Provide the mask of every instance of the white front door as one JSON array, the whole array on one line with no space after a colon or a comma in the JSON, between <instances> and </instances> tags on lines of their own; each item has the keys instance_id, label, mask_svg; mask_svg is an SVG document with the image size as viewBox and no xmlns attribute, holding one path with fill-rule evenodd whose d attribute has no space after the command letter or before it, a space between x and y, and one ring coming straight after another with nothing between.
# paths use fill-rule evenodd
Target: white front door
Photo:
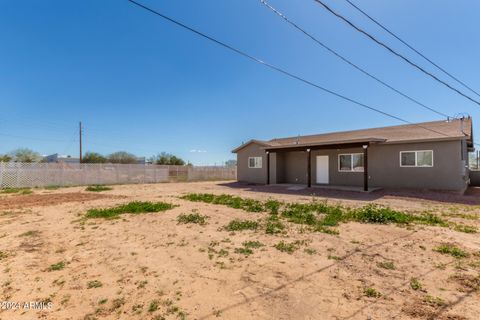
<instances>
[{"instance_id":1,"label":"white front door","mask_svg":"<svg viewBox=\"0 0 480 320\"><path fill-rule=\"evenodd\" d=\"M329 163L328 156L317 156L316 159L316 183L319 184L328 184L329 182Z\"/></svg>"}]
</instances>

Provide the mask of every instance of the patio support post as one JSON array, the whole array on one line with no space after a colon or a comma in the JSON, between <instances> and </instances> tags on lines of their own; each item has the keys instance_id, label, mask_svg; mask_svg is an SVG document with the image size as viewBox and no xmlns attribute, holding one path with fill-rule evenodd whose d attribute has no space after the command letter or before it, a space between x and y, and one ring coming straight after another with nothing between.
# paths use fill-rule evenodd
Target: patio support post
<instances>
[{"instance_id":1,"label":"patio support post","mask_svg":"<svg viewBox=\"0 0 480 320\"><path fill-rule=\"evenodd\" d=\"M307 149L307 158L308 156L307 164L307 185L309 189L311 186L311 149Z\"/></svg>"},{"instance_id":2,"label":"patio support post","mask_svg":"<svg viewBox=\"0 0 480 320\"><path fill-rule=\"evenodd\" d=\"M368 170L368 145L363 145L364 155L364 191L368 191L368 177L369 179Z\"/></svg>"},{"instance_id":3,"label":"patio support post","mask_svg":"<svg viewBox=\"0 0 480 320\"><path fill-rule=\"evenodd\" d=\"M270 183L270 155L269 151L266 151L266 167L267 175L266 184L269 185Z\"/></svg>"}]
</instances>

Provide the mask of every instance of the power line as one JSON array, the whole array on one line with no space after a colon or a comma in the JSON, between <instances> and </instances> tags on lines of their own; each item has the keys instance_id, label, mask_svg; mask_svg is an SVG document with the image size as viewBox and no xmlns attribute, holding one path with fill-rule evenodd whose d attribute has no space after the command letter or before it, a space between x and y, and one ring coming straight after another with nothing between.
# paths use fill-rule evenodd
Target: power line
<instances>
[{"instance_id":1,"label":"power line","mask_svg":"<svg viewBox=\"0 0 480 320\"><path fill-rule=\"evenodd\" d=\"M430 63L447 75L456 81L475 94L480 97L480 94L469 86L450 73L427 57L418 50L416 49L390 30L375 19L360 8L349 0L344 0L348 3L353 7L364 15L370 20L402 43Z\"/></svg>"},{"instance_id":2,"label":"power line","mask_svg":"<svg viewBox=\"0 0 480 320\"><path fill-rule=\"evenodd\" d=\"M362 107L402 122L420 127L426 130L448 137L447 134L425 127L419 124L413 123L399 117L386 112L353 99L341 94L328 89L278 67L263 61L245 52L235 48L225 43L173 19L159 12L133 0L127 0L130 2L178 26L192 32L225 48L234 52L251 60L283 74L289 77L321 90L337 97L355 104Z\"/></svg>"},{"instance_id":3,"label":"power line","mask_svg":"<svg viewBox=\"0 0 480 320\"><path fill-rule=\"evenodd\" d=\"M324 7L328 11L338 18L342 20L359 32L363 34L379 45L383 47L393 54L400 58L415 68L419 70L450 89L456 92L462 96L475 103L480 106L480 102L472 98L458 89L452 86L446 82L440 79L436 76L410 60L373 36L364 30L360 28L353 23L349 20L336 12L320 0L312 0Z\"/></svg>"},{"instance_id":4,"label":"power line","mask_svg":"<svg viewBox=\"0 0 480 320\"><path fill-rule=\"evenodd\" d=\"M343 61L374 80L411 101L424 108L437 114L447 118L450 116L424 104L393 87L384 81L378 78L359 66L354 63L326 45L319 40L304 29L299 26L288 18L282 13L269 4L264 0L259 1L289 24L304 34L315 42L334 55Z\"/></svg>"}]
</instances>

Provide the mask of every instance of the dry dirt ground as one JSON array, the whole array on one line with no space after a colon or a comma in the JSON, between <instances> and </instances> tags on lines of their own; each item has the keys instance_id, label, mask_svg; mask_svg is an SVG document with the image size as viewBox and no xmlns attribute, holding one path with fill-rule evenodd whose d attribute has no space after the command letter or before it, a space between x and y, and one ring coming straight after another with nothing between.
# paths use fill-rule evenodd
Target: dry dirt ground
<instances>
[{"instance_id":1,"label":"dry dirt ground","mask_svg":"<svg viewBox=\"0 0 480 320\"><path fill-rule=\"evenodd\" d=\"M86 192L82 186L55 190L35 189L32 195L0 195L0 301L4 301L0 313L0 320L21 319L324 319L480 319L480 239L478 233L465 233L442 227L417 225L406 227L391 225L344 223L339 226L339 236L307 231L299 225L289 224L287 235L267 235L264 230L229 232L221 228L234 219L264 219L267 213L251 213L223 206L182 200L178 197L189 192L239 195L247 198L267 200L271 198L289 202L307 202L312 200L311 191L291 192L280 187L260 188L213 182L140 185L120 185L101 193ZM316 191L319 197L346 206L360 206L374 202L402 210L419 211L428 210L450 221L480 227L480 209L477 195L464 196L420 193L390 194L383 192L367 194ZM88 209L109 207L135 200L168 202L179 206L165 212L136 215L126 214L115 220L82 219ZM445 243L455 244L471 255L467 258L459 259L436 252L434 248ZM209 217L207 225L177 224L178 214L196 212ZM257 240L265 245L248 256L234 251L246 240ZM287 242L300 241L297 250L291 254L277 250L274 245L283 240ZM50 309L25 309L24 302L43 302ZM416 278L422 287L415 290L411 287L411 278ZM394 270L382 267L385 262L393 262ZM365 293L368 288L377 290L369 295ZM5 301L21 304L15 305L8 306Z\"/></svg>"}]
</instances>

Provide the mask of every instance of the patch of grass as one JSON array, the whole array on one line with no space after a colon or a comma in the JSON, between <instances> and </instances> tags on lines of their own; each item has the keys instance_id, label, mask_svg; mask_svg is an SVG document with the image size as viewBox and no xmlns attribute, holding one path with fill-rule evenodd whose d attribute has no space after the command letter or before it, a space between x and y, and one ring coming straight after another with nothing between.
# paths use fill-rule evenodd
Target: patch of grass
<instances>
[{"instance_id":1,"label":"patch of grass","mask_svg":"<svg viewBox=\"0 0 480 320\"><path fill-rule=\"evenodd\" d=\"M304 252L310 255L313 255L317 253L317 250L316 250L312 248L306 248L305 247Z\"/></svg>"},{"instance_id":2,"label":"patch of grass","mask_svg":"<svg viewBox=\"0 0 480 320\"><path fill-rule=\"evenodd\" d=\"M24 237L30 237L37 236L41 233L39 231L35 230L32 230L28 231L19 235L19 236Z\"/></svg>"},{"instance_id":3,"label":"patch of grass","mask_svg":"<svg viewBox=\"0 0 480 320\"><path fill-rule=\"evenodd\" d=\"M239 248L235 248L234 252L237 253L247 255L253 254L253 250L249 248L243 247Z\"/></svg>"},{"instance_id":4,"label":"patch of grass","mask_svg":"<svg viewBox=\"0 0 480 320\"><path fill-rule=\"evenodd\" d=\"M258 241L246 241L242 243L244 247L249 248L259 248L264 246L264 244Z\"/></svg>"},{"instance_id":5,"label":"patch of grass","mask_svg":"<svg viewBox=\"0 0 480 320\"><path fill-rule=\"evenodd\" d=\"M378 262L377 265L378 267L390 270L392 270L396 269L396 268L393 262L391 261L386 261L382 262Z\"/></svg>"},{"instance_id":6,"label":"patch of grass","mask_svg":"<svg viewBox=\"0 0 480 320\"><path fill-rule=\"evenodd\" d=\"M445 301L441 298L439 297L435 297L430 295L426 295L423 300L425 303L432 306L437 307L445 305Z\"/></svg>"},{"instance_id":7,"label":"patch of grass","mask_svg":"<svg viewBox=\"0 0 480 320\"><path fill-rule=\"evenodd\" d=\"M66 264L62 261L57 263L56 263L49 266L48 271L58 271L64 269L65 265Z\"/></svg>"},{"instance_id":8,"label":"patch of grass","mask_svg":"<svg viewBox=\"0 0 480 320\"><path fill-rule=\"evenodd\" d=\"M265 232L268 234L278 234L284 232L285 228L285 226L280 220L278 216L279 215L275 215L271 214L267 221L265 228Z\"/></svg>"},{"instance_id":9,"label":"patch of grass","mask_svg":"<svg viewBox=\"0 0 480 320\"><path fill-rule=\"evenodd\" d=\"M85 191L95 192L99 192L113 190L113 189L114 188L103 185L91 185L86 188Z\"/></svg>"},{"instance_id":10,"label":"patch of grass","mask_svg":"<svg viewBox=\"0 0 480 320\"><path fill-rule=\"evenodd\" d=\"M230 221L230 223L224 228L228 231L232 231L251 230L255 230L259 227L259 223L257 221L249 220L242 220L237 219Z\"/></svg>"},{"instance_id":11,"label":"patch of grass","mask_svg":"<svg viewBox=\"0 0 480 320\"><path fill-rule=\"evenodd\" d=\"M422 285L421 284L417 278L411 278L410 281L410 287L414 290L420 290L422 289Z\"/></svg>"},{"instance_id":12,"label":"patch of grass","mask_svg":"<svg viewBox=\"0 0 480 320\"><path fill-rule=\"evenodd\" d=\"M455 224L454 229L455 231L467 233L477 233L478 231L478 229L474 226L459 224Z\"/></svg>"},{"instance_id":13,"label":"patch of grass","mask_svg":"<svg viewBox=\"0 0 480 320\"><path fill-rule=\"evenodd\" d=\"M297 250L299 249L301 242L299 241L295 241L291 243L287 243L283 240L273 246L278 250L282 252L287 252L285 253L291 254Z\"/></svg>"},{"instance_id":14,"label":"patch of grass","mask_svg":"<svg viewBox=\"0 0 480 320\"><path fill-rule=\"evenodd\" d=\"M269 200L264 203L264 207L266 211L273 215L277 215L279 212L282 203L276 200L270 199L272 200Z\"/></svg>"},{"instance_id":15,"label":"patch of grass","mask_svg":"<svg viewBox=\"0 0 480 320\"><path fill-rule=\"evenodd\" d=\"M112 301L112 310L115 310L121 308L125 303L125 299L122 297L118 298L117 298L113 300Z\"/></svg>"},{"instance_id":16,"label":"patch of grass","mask_svg":"<svg viewBox=\"0 0 480 320\"><path fill-rule=\"evenodd\" d=\"M9 194L16 193L27 194L31 194L32 192L32 190L28 188L4 188L0 190L0 193Z\"/></svg>"},{"instance_id":17,"label":"patch of grass","mask_svg":"<svg viewBox=\"0 0 480 320\"><path fill-rule=\"evenodd\" d=\"M150 312L151 313L156 311L156 309L157 311L160 305L160 302L158 300L154 300L152 301L151 301L148 308L148 312Z\"/></svg>"},{"instance_id":18,"label":"patch of grass","mask_svg":"<svg viewBox=\"0 0 480 320\"><path fill-rule=\"evenodd\" d=\"M180 224L193 224L206 225L207 223L208 216L197 214L199 213L192 213L190 214L180 214L177 218L177 222Z\"/></svg>"},{"instance_id":19,"label":"patch of grass","mask_svg":"<svg viewBox=\"0 0 480 320\"><path fill-rule=\"evenodd\" d=\"M377 298L381 297L381 293L379 292L374 288L368 287L370 288L365 288L364 291L365 296L375 298Z\"/></svg>"},{"instance_id":20,"label":"patch of grass","mask_svg":"<svg viewBox=\"0 0 480 320\"><path fill-rule=\"evenodd\" d=\"M459 259L469 257L469 253L452 244L444 244L435 248L434 251L444 254L447 254Z\"/></svg>"},{"instance_id":21,"label":"patch of grass","mask_svg":"<svg viewBox=\"0 0 480 320\"><path fill-rule=\"evenodd\" d=\"M225 194L219 195L200 193L189 193L189 194L182 196L181 199L197 202L202 202L214 204L218 204L225 205L229 207L238 209L242 209L249 212L260 212L265 211L265 207L261 201L250 199L244 199L240 197Z\"/></svg>"},{"instance_id":22,"label":"patch of grass","mask_svg":"<svg viewBox=\"0 0 480 320\"><path fill-rule=\"evenodd\" d=\"M92 209L88 210L85 216L87 218L104 218L108 219L117 218L119 215L127 213L136 214L154 212L160 212L172 209L177 206L168 203L160 202L150 202L134 201L129 203L115 207L111 208L97 209Z\"/></svg>"},{"instance_id":23,"label":"patch of grass","mask_svg":"<svg viewBox=\"0 0 480 320\"><path fill-rule=\"evenodd\" d=\"M94 288L98 288L103 286L102 282L101 282L98 280L92 280L94 281L89 281L87 284L87 288L89 289Z\"/></svg>"}]
</instances>

